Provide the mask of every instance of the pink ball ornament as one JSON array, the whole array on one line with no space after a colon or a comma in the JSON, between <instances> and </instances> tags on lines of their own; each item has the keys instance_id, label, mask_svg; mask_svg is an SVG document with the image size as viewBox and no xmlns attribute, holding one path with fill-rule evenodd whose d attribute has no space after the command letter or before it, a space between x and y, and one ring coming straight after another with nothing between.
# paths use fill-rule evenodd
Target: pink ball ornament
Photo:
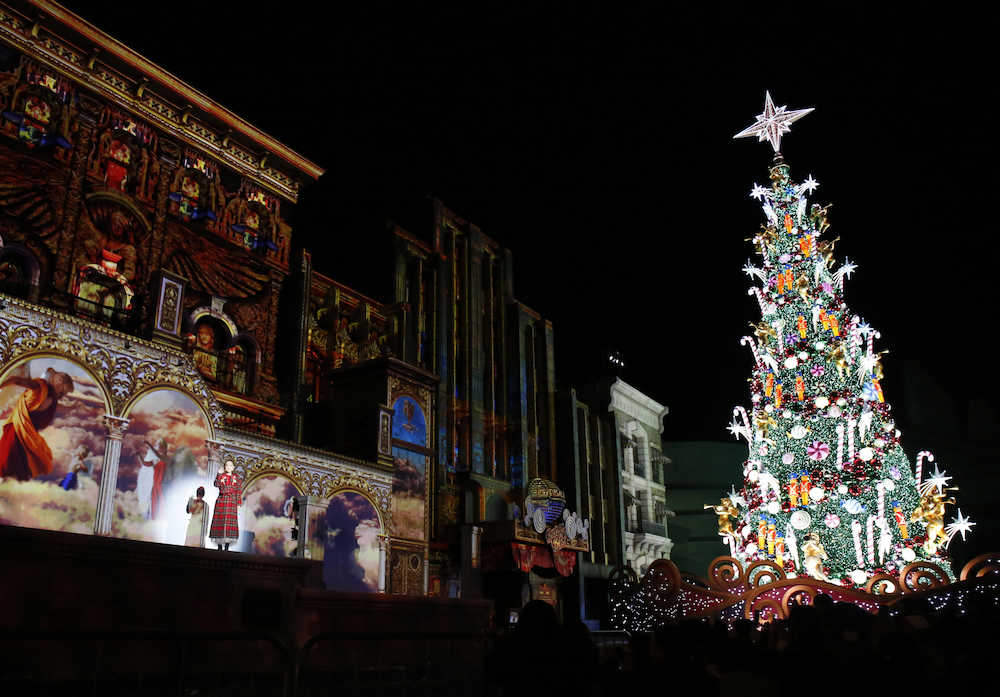
<instances>
[{"instance_id":1,"label":"pink ball ornament","mask_svg":"<svg viewBox=\"0 0 1000 697\"><path fill-rule=\"evenodd\" d=\"M838 527L841 523L839 516L833 513L828 513L825 517L824 521L826 526L832 529Z\"/></svg>"},{"instance_id":2,"label":"pink ball ornament","mask_svg":"<svg viewBox=\"0 0 1000 697\"><path fill-rule=\"evenodd\" d=\"M787 465L791 465L794 461L795 457L793 453L787 452L782 455L782 460L783 464Z\"/></svg>"}]
</instances>

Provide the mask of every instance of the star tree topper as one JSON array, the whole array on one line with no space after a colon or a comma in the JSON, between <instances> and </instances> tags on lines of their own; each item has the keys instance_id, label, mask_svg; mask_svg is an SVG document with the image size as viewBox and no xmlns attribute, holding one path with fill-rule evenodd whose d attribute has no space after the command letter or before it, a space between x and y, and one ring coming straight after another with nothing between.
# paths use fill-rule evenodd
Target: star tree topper
<instances>
[{"instance_id":1,"label":"star tree topper","mask_svg":"<svg viewBox=\"0 0 1000 697\"><path fill-rule=\"evenodd\" d=\"M764 108L763 113L757 116L754 124L735 135L734 138L757 136L759 142L766 140L771 144L775 152L779 152L781 136L791 131L789 124L801 118L815 109L811 108L791 111L786 111L787 106L775 107L769 91L766 91Z\"/></svg>"}]
</instances>

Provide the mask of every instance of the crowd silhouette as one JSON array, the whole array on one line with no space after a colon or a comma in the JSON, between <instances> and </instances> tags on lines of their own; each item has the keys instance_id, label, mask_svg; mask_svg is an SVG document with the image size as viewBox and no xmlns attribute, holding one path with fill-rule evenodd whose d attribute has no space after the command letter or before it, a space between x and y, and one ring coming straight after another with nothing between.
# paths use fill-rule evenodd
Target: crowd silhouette
<instances>
[{"instance_id":1,"label":"crowd silhouette","mask_svg":"<svg viewBox=\"0 0 1000 697\"><path fill-rule=\"evenodd\" d=\"M527 603L513 632L498 639L488 667L489 694L495 697L538 695L572 695L579 697L664 693L671 692L701 696L756 695L872 695L897 693L902 689L918 688L921 694L972 694L996 688L993 668L999 646L1000 596L995 589L981 588L943 602L916 596L871 614L850 603L838 603L821 593L809 604L793 606L787 619L760 623L744 619L729 623L708 619L686 620L660 627L654 633L631 636L625 641L607 643L605 633L592 633L576 618L561 624L553 608L540 600Z\"/></svg>"}]
</instances>

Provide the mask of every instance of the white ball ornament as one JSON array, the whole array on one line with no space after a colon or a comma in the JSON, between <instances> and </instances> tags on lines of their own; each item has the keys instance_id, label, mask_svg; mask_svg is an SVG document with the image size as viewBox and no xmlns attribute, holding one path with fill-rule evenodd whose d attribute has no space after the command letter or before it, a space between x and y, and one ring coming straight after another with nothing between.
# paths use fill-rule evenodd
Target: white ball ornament
<instances>
[{"instance_id":1,"label":"white ball ornament","mask_svg":"<svg viewBox=\"0 0 1000 697\"><path fill-rule=\"evenodd\" d=\"M838 493L842 494L842 495L847 493L848 491L848 486L844 484L840 484L837 488Z\"/></svg>"},{"instance_id":2,"label":"white ball ornament","mask_svg":"<svg viewBox=\"0 0 1000 697\"><path fill-rule=\"evenodd\" d=\"M783 364L785 368L790 369L795 369L798 365L798 359L794 356L790 356L785 359Z\"/></svg>"},{"instance_id":3,"label":"white ball ornament","mask_svg":"<svg viewBox=\"0 0 1000 697\"><path fill-rule=\"evenodd\" d=\"M904 548L901 553L902 559L907 563L911 562L915 560L916 556L915 552L910 548Z\"/></svg>"},{"instance_id":4,"label":"white ball ornament","mask_svg":"<svg viewBox=\"0 0 1000 697\"><path fill-rule=\"evenodd\" d=\"M809 490L810 501L820 502L825 496L825 492L822 488L818 487L814 487Z\"/></svg>"},{"instance_id":5,"label":"white ball ornament","mask_svg":"<svg viewBox=\"0 0 1000 697\"><path fill-rule=\"evenodd\" d=\"M804 361L808 359L809 355L807 352L803 351L798 354L798 356L799 360Z\"/></svg>"},{"instance_id":6,"label":"white ball ornament","mask_svg":"<svg viewBox=\"0 0 1000 697\"><path fill-rule=\"evenodd\" d=\"M827 407L829 404L829 399L824 396L820 396L815 399L814 403L816 407L821 409Z\"/></svg>"},{"instance_id":7,"label":"white ball ornament","mask_svg":"<svg viewBox=\"0 0 1000 697\"><path fill-rule=\"evenodd\" d=\"M808 528L811 522L811 516L805 511L800 509L793 512L789 518L792 527L798 530L804 530Z\"/></svg>"},{"instance_id":8,"label":"white ball ornament","mask_svg":"<svg viewBox=\"0 0 1000 697\"><path fill-rule=\"evenodd\" d=\"M883 487L886 492L892 492L895 488L895 482L891 479L888 478L883 481Z\"/></svg>"},{"instance_id":9,"label":"white ball ornament","mask_svg":"<svg viewBox=\"0 0 1000 697\"><path fill-rule=\"evenodd\" d=\"M773 412L774 408L772 404L769 404L765 405L764 410L765 412L769 413Z\"/></svg>"},{"instance_id":10,"label":"white ball ornament","mask_svg":"<svg viewBox=\"0 0 1000 697\"><path fill-rule=\"evenodd\" d=\"M823 341L817 341L814 345L817 350L822 350L826 345L827 344Z\"/></svg>"},{"instance_id":11,"label":"white ball ornament","mask_svg":"<svg viewBox=\"0 0 1000 697\"><path fill-rule=\"evenodd\" d=\"M786 409L782 413L782 417L787 419L792 418L793 415L791 411Z\"/></svg>"},{"instance_id":12,"label":"white ball ornament","mask_svg":"<svg viewBox=\"0 0 1000 697\"><path fill-rule=\"evenodd\" d=\"M830 418L837 418L841 416L842 412L841 408L835 405L828 410L828 414Z\"/></svg>"},{"instance_id":13,"label":"white ball ornament","mask_svg":"<svg viewBox=\"0 0 1000 697\"><path fill-rule=\"evenodd\" d=\"M804 426L800 424L795 424L797 425L793 426L789 433L790 437L794 439L801 439L805 437L808 433L808 429Z\"/></svg>"},{"instance_id":14,"label":"white ball ornament","mask_svg":"<svg viewBox=\"0 0 1000 697\"><path fill-rule=\"evenodd\" d=\"M781 459L783 464L787 465L791 465L795 460L795 456L792 452L787 452L783 454Z\"/></svg>"},{"instance_id":15,"label":"white ball ornament","mask_svg":"<svg viewBox=\"0 0 1000 697\"><path fill-rule=\"evenodd\" d=\"M761 395L758 393L754 393L751 397L752 402L756 404L757 403L759 403L761 399Z\"/></svg>"},{"instance_id":16,"label":"white ball ornament","mask_svg":"<svg viewBox=\"0 0 1000 697\"><path fill-rule=\"evenodd\" d=\"M872 448L868 447L863 447L858 452L858 457L863 461L867 462L871 460L874 456L874 452Z\"/></svg>"},{"instance_id":17,"label":"white ball ornament","mask_svg":"<svg viewBox=\"0 0 1000 697\"><path fill-rule=\"evenodd\" d=\"M873 441L873 445L878 448L880 448L884 447L885 443L884 439L881 438L877 438Z\"/></svg>"},{"instance_id":18,"label":"white ball ornament","mask_svg":"<svg viewBox=\"0 0 1000 697\"><path fill-rule=\"evenodd\" d=\"M757 470L751 470L747 476L749 481L753 483L757 482L759 478L759 474Z\"/></svg>"},{"instance_id":19,"label":"white ball ornament","mask_svg":"<svg viewBox=\"0 0 1000 697\"><path fill-rule=\"evenodd\" d=\"M776 501L772 501L767 504L766 509L770 514L774 515L778 513L780 509L779 505Z\"/></svg>"},{"instance_id":20,"label":"white ball ornament","mask_svg":"<svg viewBox=\"0 0 1000 697\"><path fill-rule=\"evenodd\" d=\"M743 538L747 538L750 534L751 530L751 526L749 525L744 525L742 529L741 527L740 533Z\"/></svg>"},{"instance_id":21,"label":"white ball ornament","mask_svg":"<svg viewBox=\"0 0 1000 697\"><path fill-rule=\"evenodd\" d=\"M867 581L867 575L865 571L857 569L850 572L851 581L857 585L864 585Z\"/></svg>"},{"instance_id":22,"label":"white ball ornament","mask_svg":"<svg viewBox=\"0 0 1000 697\"><path fill-rule=\"evenodd\" d=\"M745 550L746 554L752 556L757 552L757 545L752 542L745 545Z\"/></svg>"}]
</instances>

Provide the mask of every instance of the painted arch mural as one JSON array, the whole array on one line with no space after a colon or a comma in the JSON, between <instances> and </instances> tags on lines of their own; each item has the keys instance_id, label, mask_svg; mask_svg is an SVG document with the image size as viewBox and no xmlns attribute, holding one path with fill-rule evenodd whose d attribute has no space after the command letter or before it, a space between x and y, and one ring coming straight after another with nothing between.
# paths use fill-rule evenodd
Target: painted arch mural
<instances>
[{"instance_id":1,"label":"painted arch mural","mask_svg":"<svg viewBox=\"0 0 1000 697\"><path fill-rule=\"evenodd\" d=\"M111 534L116 537L184 545L187 541L191 515L187 512L189 499L194 498L199 487L204 487L207 507L201 515L210 514L219 490L212 486L215 473L209 471L207 440L212 436L204 412L188 394L172 388L159 388L142 393L126 413L129 423L123 439L118 469ZM199 537L191 534L192 544Z\"/></svg>"},{"instance_id":2,"label":"painted arch mural","mask_svg":"<svg viewBox=\"0 0 1000 697\"><path fill-rule=\"evenodd\" d=\"M0 375L0 524L91 534L93 529L101 477L106 430L102 420L108 409L104 391L91 374L77 363L58 357L41 356L14 363Z\"/></svg>"}]
</instances>

